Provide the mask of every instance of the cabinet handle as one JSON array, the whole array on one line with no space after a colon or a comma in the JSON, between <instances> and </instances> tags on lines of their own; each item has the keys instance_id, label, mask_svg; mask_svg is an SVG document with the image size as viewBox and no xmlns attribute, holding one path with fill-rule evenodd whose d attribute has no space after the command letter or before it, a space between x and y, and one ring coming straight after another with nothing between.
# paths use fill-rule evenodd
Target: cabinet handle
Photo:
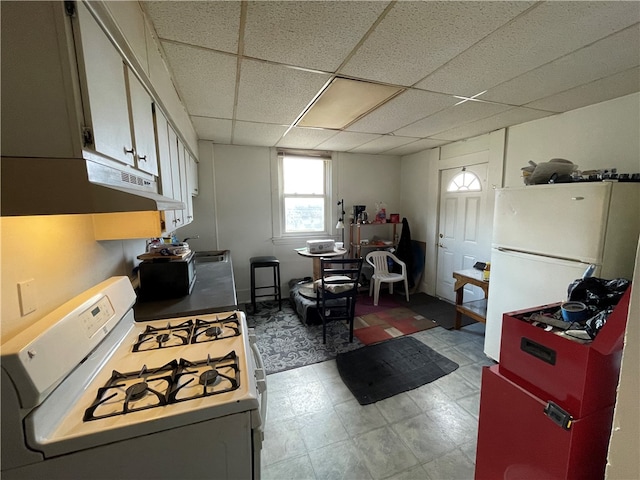
<instances>
[{"instance_id":1,"label":"cabinet handle","mask_svg":"<svg viewBox=\"0 0 640 480\"><path fill-rule=\"evenodd\" d=\"M147 157L146 155L145 155L143 156L138 156L138 159L142 161L145 161L146 163Z\"/></svg>"},{"instance_id":2,"label":"cabinet handle","mask_svg":"<svg viewBox=\"0 0 640 480\"><path fill-rule=\"evenodd\" d=\"M130 154L135 155L135 149L132 147L131 149L127 149L126 145L124 148L124 153L126 154Z\"/></svg>"}]
</instances>

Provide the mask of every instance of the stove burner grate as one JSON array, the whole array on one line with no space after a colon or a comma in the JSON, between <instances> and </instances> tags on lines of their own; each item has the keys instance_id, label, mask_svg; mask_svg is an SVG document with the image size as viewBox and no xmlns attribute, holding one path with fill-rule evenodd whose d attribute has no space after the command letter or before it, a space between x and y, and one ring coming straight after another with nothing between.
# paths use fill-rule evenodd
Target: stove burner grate
<instances>
[{"instance_id":1,"label":"stove burner grate","mask_svg":"<svg viewBox=\"0 0 640 480\"><path fill-rule=\"evenodd\" d=\"M155 327L147 325L146 329L139 335L137 340L133 347L132 351L135 352L151 350L176 346L189 345L192 334L194 322L191 319L176 325L171 325L169 322L166 327Z\"/></svg>"},{"instance_id":2,"label":"stove burner grate","mask_svg":"<svg viewBox=\"0 0 640 480\"><path fill-rule=\"evenodd\" d=\"M99 388L95 399L91 406L84 413L83 420L87 421L110 417L127 413L144 410L168 404L167 393L173 385L178 364L177 360L173 360L157 369L148 370L145 364L139 372L123 373L114 370L106 385ZM140 401L148 397L148 401L140 402ZM153 384L156 388L149 386Z\"/></svg>"},{"instance_id":3,"label":"stove burner grate","mask_svg":"<svg viewBox=\"0 0 640 480\"><path fill-rule=\"evenodd\" d=\"M175 325L169 323L163 327L148 326L139 336L132 349L133 352L139 352L214 341L241 335L240 328L240 321L238 313L234 312L223 318L216 316L214 320L190 319Z\"/></svg>"},{"instance_id":4,"label":"stove burner grate","mask_svg":"<svg viewBox=\"0 0 640 480\"><path fill-rule=\"evenodd\" d=\"M235 390L240 386L238 358L234 350L221 358L213 358L209 357L205 360L197 362L191 362L184 359L180 360L181 371L176 375L174 387L169 394L169 403L178 402L215 395Z\"/></svg>"},{"instance_id":5,"label":"stove burner grate","mask_svg":"<svg viewBox=\"0 0 640 480\"><path fill-rule=\"evenodd\" d=\"M140 371L123 373L114 370L110 378L103 387L99 388L94 402L85 410L83 421L90 421L168 405L188 400L216 395L235 390L240 387L239 362L236 352L233 350L226 355L218 358L208 356L206 360L190 361L185 359L173 360L159 368L149 370L145 365Z\"/></svg>"}]
</instances>

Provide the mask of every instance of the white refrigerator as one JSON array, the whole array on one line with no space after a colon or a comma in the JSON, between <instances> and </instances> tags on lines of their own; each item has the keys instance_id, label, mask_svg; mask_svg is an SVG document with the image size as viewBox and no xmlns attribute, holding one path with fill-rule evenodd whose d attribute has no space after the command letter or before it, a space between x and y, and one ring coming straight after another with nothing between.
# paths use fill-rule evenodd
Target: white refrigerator
<instances>
[{"instance_id":1,"label":"white refrigerator","mask_svg":"<svg viewBox=\"0 0 640 480\"><path fill-rule=\"evenodd\" d=\"M637 244L640 231L640 183L624 182L587 182L560 184L537 185L496 190L491 259L491 271L487 308L484 352L488 356L499 362L503 313L566 300L568 285L581 277L592 263L596 266L593 276L604 278L632 278Z\"/></svg>"}]
</instances>

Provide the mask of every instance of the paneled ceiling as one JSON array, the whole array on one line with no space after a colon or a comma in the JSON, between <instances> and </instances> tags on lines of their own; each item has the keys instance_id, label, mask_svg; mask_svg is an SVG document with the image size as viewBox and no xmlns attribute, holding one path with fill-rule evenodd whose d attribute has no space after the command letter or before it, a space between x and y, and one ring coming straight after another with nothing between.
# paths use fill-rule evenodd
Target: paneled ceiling
<instances>
[{"instance_id":1,"label":"paneled ceiling","mask_svg":"<svg viewBox=\"0 0 640 480\"><path fill-rule=\"evenodd\" d=\"M498 2L486 1L255 1L143 1L142 5L154 26L179 94L189 113L199 138L223 144L269 146L344 151L360 153L404 155L640 91L640 1ZM401 93L341 130L302 128L294 125L326 85L336 76L402 87Z\"/></svg>"}]
</instances>

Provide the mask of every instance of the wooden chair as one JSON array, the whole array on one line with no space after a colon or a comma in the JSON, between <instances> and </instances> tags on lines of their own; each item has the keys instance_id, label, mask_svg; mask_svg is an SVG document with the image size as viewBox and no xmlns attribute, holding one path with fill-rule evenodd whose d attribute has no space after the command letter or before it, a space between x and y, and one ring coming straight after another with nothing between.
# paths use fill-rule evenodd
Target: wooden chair
<instances>
[{"instance_id":1,"label":"wooden chair","mask_svg":"<svg viewBox=\"0 0 640 480\"><path fill-rule=\"evenodd\" d=\"M326 325L328 321L337 320L348 320L350 335L349 342L353 341L355 306L358 290L358 280L361 273L363 258L320 258L320 277L316 282L316 303L319 315L323 323L323 343L326 343Z\"/></svg>"},{"instance_id":2,"label":"wooden chair","mask_svg":"<svg viewBox=\"0 0 640 480\"><path fill-rule=\"evenodd\" d=\"M374 267L374 272L371 278L369 296L374 292L374 306L378 305L380 287L381 283L388 283L390 293L393 293L393 283L400 281L404 281L404 286L407 303L409 302L408 281L406 264L399 259L393 254L387 251L373 251L366 255L366 261ZM389 260L401 267L401 273L394 273L390 271Z\"/></svg>"}]
</instances>

